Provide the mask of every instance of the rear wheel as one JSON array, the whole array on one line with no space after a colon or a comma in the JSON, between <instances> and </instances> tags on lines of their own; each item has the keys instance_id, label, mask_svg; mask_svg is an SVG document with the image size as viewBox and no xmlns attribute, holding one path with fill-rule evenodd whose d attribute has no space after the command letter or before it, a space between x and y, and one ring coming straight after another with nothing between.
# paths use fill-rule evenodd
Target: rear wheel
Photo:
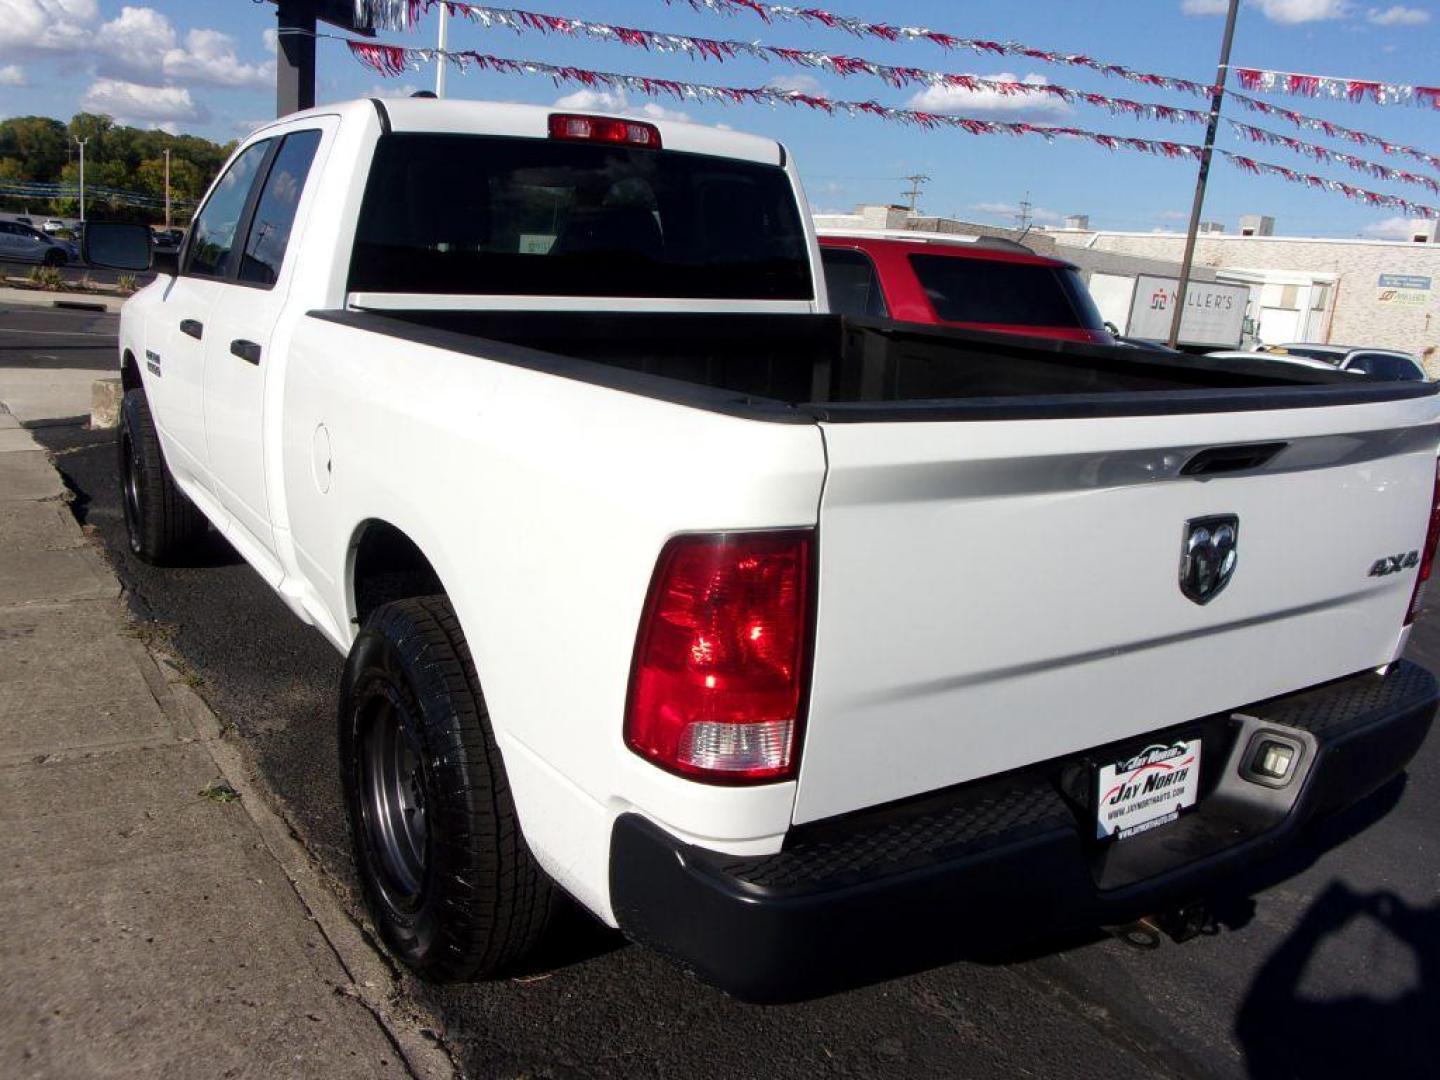
<instances>
[{"instance_id":1,"label":"rear wheel","mask_svg":"<svg viewBox=\"0 0 1440 1080\"><path fill-rule=\"evenodd\" d=\"M515 964L542 940L557 894L524 842L470 653L453 610L443 595L402 600L381 606L368 617L349 654L342 679L339 732L342 777L357 867L370 911L387 946L420 976L440 982L487 977Z\"/></svg>"},{"instance_id":2,"label":"rear wheel","mask_svg":"<svg viewBox=\"0 0 1440 1080\"><path fill-rule=\"evenodd\" d=\"M125 393L122 404L118 444L122 504L130 550L139 558L148 563L163 563L197 540L207 529L205 518L176 485L164 461L158 437L143 389L136 388Z\"/></svg>"}]
</instances>

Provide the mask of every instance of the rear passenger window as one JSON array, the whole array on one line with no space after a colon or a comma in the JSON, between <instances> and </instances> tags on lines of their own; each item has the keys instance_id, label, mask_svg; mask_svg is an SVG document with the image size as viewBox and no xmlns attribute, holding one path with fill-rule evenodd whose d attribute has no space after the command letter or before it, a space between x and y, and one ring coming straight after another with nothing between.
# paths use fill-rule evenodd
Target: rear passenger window
<instances>
[{"instance_id":1,"label":"rear passenger window","mask_svg":"<svg viewBox=\"0 0 1440 1080\"><path fill-rule=\"evenodd\" d=\"M261 166L271 145L271 140L262 140L246 148L226 171L192 225L190 245L183 273L189 275L222 278L226 276L240 221Z\"/></svg>"},{"instance_id":2,"label":"rear passenger window","mask_svg":"<svg viewBox=\"0 0 1440 1080\"><path fill-rule=\"evenodd\" d=\"M822 248L821 254L831 311L837 314L881 318L889 317L874 264L868 255L856 250Z\"/></svg>"},{"instance_id":3,"label":"rear passenger window","mask_svg":"<svg viewBox=\"0 0 1440 1080\"><path fill-rule=\"evenodd\" d=\"M287 134L274 159L257 204L246 242L238 276L240 281L266 287L272 286L278 278L293 226L299 201L321 137L319 130L308 130Z\"/></svg>"}]
</instances>

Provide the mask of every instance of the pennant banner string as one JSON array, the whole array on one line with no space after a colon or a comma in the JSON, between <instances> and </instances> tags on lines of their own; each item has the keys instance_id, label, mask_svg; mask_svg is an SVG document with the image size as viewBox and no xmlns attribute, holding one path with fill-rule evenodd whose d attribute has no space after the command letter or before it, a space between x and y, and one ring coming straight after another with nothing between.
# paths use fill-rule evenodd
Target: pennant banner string
<instances>
[{"instance_id":1,"label":"pennant banner string","mask_svg":"<svg viewBox=\"0 0 1440 1080\"><path fill-rule=\"evenodd\" d=\"M1321 162L1335 161L1377 178L1423 186L1434 193L1440 194L1440 182L1431 177L1388 166L1349 154L1227 118L1227 122L1236 134L1252 142L1283 147Z\"/></svg>"},{"instance_id":2,"label":"pennant banner string","mask_svg":"<svg viewBox=\"0 0 1440 1080\"><path fill-rule=\"evenodd\" d=\"M748 87L719 86L494 56L476 51L405 47L320 33L315 36L342 40L358 60L382 76L399 77L418 65L446 61L463 71L473 70L546 77L557 85L569 84L634 92L649 97L727 105L750 104L802 106L832 115L867 116L928 130L947 128L975 135L1032 135L1053 143L1058 138L1080 139L1111 150L1124 149L1174 159L1199 159L1203 148L1194 144L1110 134L1075 127L983 119L886 106L872 100L850 101L768 86ZM1216 152L1248 172L1271 175L1365 201L1369 205L1395 208L1416 216L1440 217L1440 209L1415 203L1395 195L1373 192L1346 183L1307 174L1216 148Z\"/></svg>"},{"instance_id":3,"label":"pennant banner string","mask_svg":"<svg viewBox=\"0 0 1440 1080\"><path fill-rule=\"evenodd\" d=\"M744 55L764 61L775 59L795 66L826 71L839 76L870 75L896 88L915 86L952 88L973 92L989 91L1004 96L1028 96L1050 98L1069 104L1081 103L1144 119L1205 124L1210 116L1207 112L1106 96L1049 83L990 78L969 74L946 73L912 67L889 65L857 57L768 45L761 42L715 39L628 27L518 9L489 7L453 0L426 0L434 6L443 6L485 27L585 37L663 53L683 53L695 58L720 62Z\"/></svg>"},{"instance_id":4,"label":"pennant banner string","mask_svg":"<svg viewBox=\"0 0 1440 1080\"><path fill-rule=\"evenodd\" d=\"M1320 131L1329 137L1377 147L1389 154L1407 156L1425 163L1433 168L1440 169L1440 155L1431 154L1417 148L1401 144L1364 132L1342 126L1326 120L1301 113L1250 97L1235 91L1229 91L1226 99L1236 101L1248 110L1272 117L1283 119L1304 130Z\"/></svg>"},{"instance_id":5,"label":"pennant banner string","mask_svg":"<svg viewBox=\"0 0 1440 1080\"><path fill-rule=\"evenodd\" d=\"M889 42L928 41L947 50L966 50L984 55L1021 57L1048 64L1077 67L1154 87L1185 92L1200 97L1210 97L1214 87L1198 81L1140 71L1101 61L1082 54L1045 50L1021 43L968 38L928 28L874 23L813 8L803 8L745 0L663 0L668 4L686 4L695 10L726 15L751 12L768 23L786 21L807 23ZM353 0L357 24L389 29L409 29L416 24L423 13L440 0Z\"/></svg>"},{"instance_id":6,"label":"pennant banner string","mask_svg":"<svg viewBox=\"0 0 1440 1080\"><path fill-rule=\"evenodd\" d=\"M1412 85L1241 67L1233 67L1233 71L1238 82L1245 89L1252 92L1279 93L1315 98L1324 97L1356 103L1367 101L1382 105L1412 105L1440 109L1440 86Z\"/></svg>"}]
</instances>

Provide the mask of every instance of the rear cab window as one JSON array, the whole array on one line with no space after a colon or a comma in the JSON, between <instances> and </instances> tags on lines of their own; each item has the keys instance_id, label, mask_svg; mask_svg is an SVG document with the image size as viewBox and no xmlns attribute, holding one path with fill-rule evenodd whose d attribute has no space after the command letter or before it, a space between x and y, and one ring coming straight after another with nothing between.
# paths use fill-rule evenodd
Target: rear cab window
<instances>
[{"instance_id":1,"label":"rear cab window","mask_svg":"<svg viewBox=\"0 0 1440 1080\"><path fill-rule=\"evenodd\" d=\"M350 291L415 293L760 300L813 300L814 290L804 229L788 174L780 167L689 153L518 138L424 133L392 133L379 140L361 209L349 275Z\"/></svg>"},{"instance_id":2,"label":"rear cab window","mask_svg":"<svg viewBox=\"0 0 1440 1080\"><path fill-rule=\"evenodd\" d=\"M917 253L909 256L909 262L937 317L945 322L986 324L1001 326L1072 327L1103 332L1104 323L1077 272L1070 268L994 259Z\"/></svg>"}]
</instances>

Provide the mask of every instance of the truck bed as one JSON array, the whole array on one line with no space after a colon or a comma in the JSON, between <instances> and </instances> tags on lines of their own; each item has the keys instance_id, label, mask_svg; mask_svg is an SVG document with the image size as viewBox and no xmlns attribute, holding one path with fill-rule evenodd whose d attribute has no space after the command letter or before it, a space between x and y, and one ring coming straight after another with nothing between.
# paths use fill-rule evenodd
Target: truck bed
<instances>
[{"instance_id":1,"label":"truck bed","mask_svg":"<svg viewBox=\"0 0 1440 1080\"><path fill-rule=\"evenodd\" d=\"M1340 372L1305 369L1265 359L1225 360L828 315L426 310L313 312L314 316L361 329L696 406L761 419L802 421L1014 419L1234 411L1395 400L1434 394L1432 384L1371 381Z\"/></svg>"}]
</instances>

